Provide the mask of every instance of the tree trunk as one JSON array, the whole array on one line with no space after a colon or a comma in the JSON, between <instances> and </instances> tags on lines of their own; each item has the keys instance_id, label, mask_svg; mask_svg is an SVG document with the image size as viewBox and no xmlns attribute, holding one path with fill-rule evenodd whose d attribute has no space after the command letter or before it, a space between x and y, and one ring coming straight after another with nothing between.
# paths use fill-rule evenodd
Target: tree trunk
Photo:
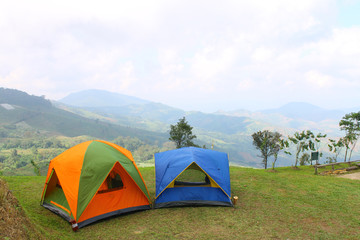
<instances>
[{"instance_id":1,"label":"tree trunk","mask_svg":"<svg viewBox=\"0 0 360 240\"><path fill-rule=\"evenodd\" d=\"M347 156L348 147L346 147L345 154L344 162L346 162Z\"/></svg>"},{"instance_id":2,"label":"tree trunk","mask_svg":"<svg viewBox=\"0 0 360 240\"><path fill-rule=\"evenodd\" d=\"M297 167L298 159L300 152L301 148L299 147L298 151L297 149L296 157L295 168Z\"/></svg>"},{"instance_id":3,"label":"tree trunk","mask_svg":"<svg viewBox=\"0 0 360 240\"><path fill-rule=\"evenodd\" d=\"M266 170L267 168L267 155L264 159L264 164Z\"/></svg>"},{"instance_id":4,"label":"tree trunk","mask_svg":"<svg viewBox=\"0 0 360 240\"><path fill-rule=\"evenodd\" d=\"M277 159L277 155L275 155L274 158L274 160L272 164L272 168L274 171L275 165L275 163Z\"/></svg>"},{"instance_id":5,"label":"tree trunk","mask_svg":"<svg viewBox=\"0 0 360 240\"><path fill-rule=\"evenodd\" d=\"M357 141L357 139L356 139L351 149L348 161L350 162L351 160L352 153L356 145Z\"/></svg>"}]
</instances>

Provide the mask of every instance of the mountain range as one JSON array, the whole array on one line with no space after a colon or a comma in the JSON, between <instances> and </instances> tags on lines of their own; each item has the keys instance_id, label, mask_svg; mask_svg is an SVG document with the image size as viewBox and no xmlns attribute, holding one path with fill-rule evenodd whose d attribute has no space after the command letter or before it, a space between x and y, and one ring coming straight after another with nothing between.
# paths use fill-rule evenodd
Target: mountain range
<instances>
[{"instance_id":1,"label":"mountain range","mask_svg":"<svg viewBox=\"0 0 360 240\"><path fill-rule=\"evenodd\" d=\"M61 103L84 109L90 112L105 116L116 122L124 124L129 124L135 127L150 127L145 123L151 120L152 129L158 131L163 131L165 130L161 123L172 124L184 115L192 124L196 128L230 134L268 127L285 133L303 129L308 129L319 132L325 132L335 136L340 136L341 134L338 127L338 123L347 112L346 110L328 110L308 103L296 102L289 103L279 108L271 109L267 109L260 111L237 110L231 111L219 111L212 114L199 112L189 111L188 112L159 103L152 102L145 100L116 93L112 93L101 90L88 90L74 93L58 101ZM154 122L157 123L158 128L154 128Z\"/></svg>"},{"instance_id":2,"label":"mountain range","mask_svg":"<svg viewBox=\"0 0 360 240\"><path fill-rule=\"evenodd\" d=\"M57 101L52 101L36 96L32 96L20 91L0 88L0 126L21 121L37 129L43 129L67 136L85 135L106 139L112 139L119 135L137 137L146 142L159 144L167 141L168 137L169 125L174 124L181 118L185 116L190 125L194 127L193 131L197 136L198 143L228 153L233 164L256 167L261 167L261 161L256 150L252 145L251 134L259 130L267 129L280 131L285 136L294 132L309 129L315 132L327 133L331 137L341 136L338 125L339 120L348 112L340 110L328 110L306 103L289 103L279 108L256 111L238 110L225 112L221 111L213 113L204 113L197 111L186 111L168 106L161 103L157 103L126 95L95 89L73 93L64 98ZM290 156L280 156L278 164L286 166L293 164ZM9 106L15 109L8 110Z\"/></svg>"}]
</instances>

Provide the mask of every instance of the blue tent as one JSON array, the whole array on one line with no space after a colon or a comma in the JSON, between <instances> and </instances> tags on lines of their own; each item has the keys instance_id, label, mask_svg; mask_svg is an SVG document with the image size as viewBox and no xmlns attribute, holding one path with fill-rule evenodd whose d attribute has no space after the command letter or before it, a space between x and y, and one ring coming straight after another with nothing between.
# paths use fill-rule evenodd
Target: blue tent
<instances>
[{"instance_id":1,"label":"blue tent","mask_svg":"<svg viewBox=\"0 0 360 240\"><path fill-rule=\"evenodd\" d=\"M193 147L187 147L155 154L156 191L155 204L155 208L190 205L210 205L233 206L231 200L230 176L229 171L229 163L227 154L221 152L205 149ZM193 169L202 172L206 178L200 182L183 182L179 180L184 172L189 169Z\"/></svg>"}]
</instances>

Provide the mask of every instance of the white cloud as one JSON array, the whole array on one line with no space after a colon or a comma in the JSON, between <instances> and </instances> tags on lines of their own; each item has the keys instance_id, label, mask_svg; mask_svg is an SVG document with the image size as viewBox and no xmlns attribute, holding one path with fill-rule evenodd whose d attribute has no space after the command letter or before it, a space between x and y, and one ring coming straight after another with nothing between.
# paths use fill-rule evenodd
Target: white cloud
<instances>
[{"instance_id":1,"label":"white cloud","mask_svg":"<svg viewBox=\"0 0 360 240\"><path fill-rule=\"evenodd\" d=\"M333 87L334 83L334 79L330 76L320 73L316 71L310 71L305 73L305 76L304 76L310 87L321 88L319 89L329 88Z\"/></svg>"},{"instance_id":2,"label":"white cloud","mask_svg":"<svg viewBox=\"0 0 360 240\"><path fill-rule=\"evenodd\" d=\"M273 51L270 49L263 47L258 47L260 48L256 48L254 52L251 57L252 57L252 59L258 62L262 62L270 60L273 56Z\"/></svg>"},{"instance_id":3,"label":"white cloud","mask_svg":"<svg viewBox=\"0 0 360 240\"><path fill-rule=\"evenodd\" d=\"M158 60L161 66L161 68L160 73L165 77L173 76L174 74L178 74L184 69L184 65L181 63L181 59L178 54L176 50L172 49L159 49L159 51Z\"/></svg>"},{"instance_id":4,"label":"white cloud","mask_svg":"<svg viewBox=\"0 0 360 240\"><path fill-rule=\"evenodd\" d=\"M233 0L221 1L140 1L136 0L127 2L111 0L101 1L35 1L3 1L0 10L0 82L1 86L16 88L52 98L64 97L67 93L89 88L98 88L121 92L180 107L208 110L218 108L263 108L279 105L285 100L314 100L316 104L325 103L312 97L316 89L309 91L309 86L315 86L323 99L334 93L343 94L342 103L355 102L346 92L359 90L360 62L360 27L354 27L345 29L335 25L337 2L333 0L315 0L293 1L282 0L262 1L237 1ZM214 103L209 105L209 98Z\"/></svg>"},{"instance_id":5,"label":"white cloud","mask_svg":"<svg viewBox=\"0 0 360 240\"><path fill-rule=\"evenodd\" d=\"M254 81L250 79L243 79L245 80L240 80L240 81L237 85L237 90L240 91L247 91L251 89L255 86L254 83Z\"/></svg>"},{"instance_id":6,"label":"white cloud","mask_svg":"<svg viewBox=\"0 0 360 240\"><path fill-rule=\"evenodd\" d=\"M237 49L230 46L225 46L222 45L218 46L207 46L199 52L197 52L191 60L191 69L196 78L208 80L215 77L219 74L226 72L229 68L233 67L237 52Z\"/></svg>"}]
</instances>

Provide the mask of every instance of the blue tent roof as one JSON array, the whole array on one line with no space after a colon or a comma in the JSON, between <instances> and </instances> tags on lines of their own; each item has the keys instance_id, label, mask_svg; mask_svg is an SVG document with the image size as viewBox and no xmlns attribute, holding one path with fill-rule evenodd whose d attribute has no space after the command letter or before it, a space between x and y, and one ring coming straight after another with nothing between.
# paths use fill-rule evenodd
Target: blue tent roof
<instances>
[{"instance_id":1,"label":"blue tent roof","mask_svg":"<svg viewBox=\"0 0 360 240\"><path fill-rule=\"evenodd\" d=\"M226 195L229 199L231 195L229 165L228 157L226 153L205 149L193 147L187 147L155 154L156 187L156 199L164 191L175 178L191 164L194 162L214 180Z\"/></svg>"}]
</instances>

